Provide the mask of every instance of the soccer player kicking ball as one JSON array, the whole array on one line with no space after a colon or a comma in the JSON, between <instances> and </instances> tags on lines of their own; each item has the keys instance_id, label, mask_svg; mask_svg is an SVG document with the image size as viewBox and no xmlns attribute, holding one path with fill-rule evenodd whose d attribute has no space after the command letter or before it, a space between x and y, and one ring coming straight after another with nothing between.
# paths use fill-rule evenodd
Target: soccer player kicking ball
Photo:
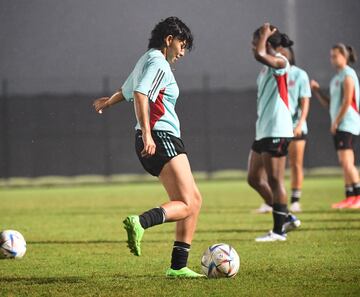
<instances>
[{"instance_id":1,"label":"soccer player kicking ball","mask_svg":"<svg viewBox=\"0 0 360 297\"><path fill-rule=\"evenodd\" d=\"M168 194L170 201L147 211L140 215L130 215L123 221L128 237L128 246L133 254L137 256L141 256L141 241L146 229L167 222L176 222L176 237L173 247L171 262L171 266L166 272L167 277L179 277L196 278L205 276L190 270L187 266L187 261L201 206L202 198L194 180L183 142L180 137L180 127L179 120L175 111L175 106L179 93L179 89L170 66L185 55L186 50L191 50L193 43L193 37L189 28L178 17L170 17L158 23L152 31L147 52L139 59L131 73L120 90L109 98L102 98L95 100L94 104L96 111L101 113L104 109L122 101L134 101L135 111L137 120L135 140L136 153L144 169L152 175L158 177Z\"/></svg>"},{"instance_id":2,"label":"soccer player kicking ball","mask_svg":"<svg viewBox=\"0 0 360 297\"><path fill-rule=\"evenodd\" d=\"M284 175L289 142L293 136L293 126L289 103L288 95L287 78L290 68L289 61L279 52L283 48L290 47L293 43L286 34L280 33L277 28L267 23L254 32L253 39L253 51L255 59L259 62L264 65L258 77L257 83L258 87L257 110L258 118L256 124L256 137L251 150L249 158L248 171L248 182L262 197L268 206L272 207L273 218L274 222L273 229L268 233L263 236L256 238L256 242L262 242L285 241L287 232L299 226L300 222L297 218L289 214L287 206L287 197L284 182Z\"/></svg>"}]
</instances>

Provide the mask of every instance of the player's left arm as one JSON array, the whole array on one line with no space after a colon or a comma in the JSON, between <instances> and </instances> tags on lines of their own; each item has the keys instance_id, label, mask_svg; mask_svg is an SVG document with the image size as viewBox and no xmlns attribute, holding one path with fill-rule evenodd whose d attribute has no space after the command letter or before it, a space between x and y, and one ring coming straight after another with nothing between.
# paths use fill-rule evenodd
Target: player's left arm
<instances>
[{"instance_id":1,"label":"player's left arm","mask_svg":"<svg viewBox=\"0 0 360 297\"><path fill-rule=\"evenodd\" d=\"M298 123L294 130L295 137L296 136L300 136L302 132L302 127L304 123L305 123L308 116L310 105L311 89L309 80L308 75L304 73L301 77L300 84L300 90L299 95L300 99L299 103L300 105L301 115Z\"/></svg>"},{"instance_id":2,"label":"player's left arm","mask_svg":"<svg viewBox=\"0 0 360 297\"><path fill-rule=\"evenodd\" d=\"M310 101L309 97L301 97L300 100L300 102L301 116L297 125L294 131L295 136L300 136L302 132L302 127L304 123L305 123L309 112L310 106Z\"/></svg>"},{"instance_id":3,"label":"player's left arm","mask_svg":"<svg viewBox=\"0 0 360 297\"><path fill-rule=\"evenodd\" d=\"M277 29L270 30L270 24L266 23L261 27L260 32L260 36L256 45L255 44L254 56L256 60L263 64L275 69L280 69L285 68L287 63L285 59L269 54L267 48L267 47L271 46L267 43L268 38L275 33Z\"/></svg>"},{"instance_id":4,"label":"player's left arm","mask_svg":"<svg viewBox=\"0 0 360 297\"><path fill-rule=\"evenodd\" d=\"M343 83L343 97L342 104L338 113L334 121L331 126L331 131L334 135L335 134L338 126L342 120L351 104L352 97L354 90L355 87L353 79L349 76L346 76Z\"/></svg>"}]
</instances>

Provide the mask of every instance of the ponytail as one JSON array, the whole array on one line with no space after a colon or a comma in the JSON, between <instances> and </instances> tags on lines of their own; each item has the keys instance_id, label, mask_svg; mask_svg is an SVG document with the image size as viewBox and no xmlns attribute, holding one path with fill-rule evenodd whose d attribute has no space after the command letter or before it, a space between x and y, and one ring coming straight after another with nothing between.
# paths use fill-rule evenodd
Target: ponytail
<instances>
[{"instance_id":1,"label":"ponytail","mask_svg":"<svg viewBox=\"0 0 360 297\"><path fill-rule=\"evenodd\" d=\"M350 45L346 45L346 47L348 54L348 62L349 64L353 64L357 61L357 57L355 49Z\"/></svg>"},{"instance_id":2,"label":"ponytail","mask_svg":"<svg viewBox=\"0 0 360 297\"><path fill-rule=\"evenodd\" d=\"M283 33L280 34L281 40L280 38L280 43L282 47L287 48L291 47L294 43L292 40L291 41L287 34Z\"/></svg>"},{"instance_id":3,"label":"ponytail","mask_svg":"<svg viewBox=\"0 0 360 297\"><path fill-rule=\"evenodd\" d=\"M288 50L290 54L290 56L288 60L289 60L290 65L296 65L295 54L293 49L294 48L290 46L288 49Z\"/></svg>"},{"instance_id":4,"label":"ponytail","mask_svg":"<svg viewBox=\"0 0 360 297\"><path fill-rule=\"evenodd\" d=\"M352 46L343 44L344 43L338 43L332 47L332 49L336 49L340 51L340 52L347 60L347 64L352 64L356 62L357 61L357 57L355 49Z\"/></svg>"}]
</instances>

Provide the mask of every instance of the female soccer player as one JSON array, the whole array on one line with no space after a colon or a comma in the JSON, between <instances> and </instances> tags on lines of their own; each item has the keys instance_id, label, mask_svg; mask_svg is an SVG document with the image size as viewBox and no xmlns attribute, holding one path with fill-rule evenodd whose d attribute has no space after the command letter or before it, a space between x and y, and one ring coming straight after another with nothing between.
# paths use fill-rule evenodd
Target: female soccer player
<instances>
[{"instance_id":1,"label":"female soccer player","mask_svg":"<svg viewBox=\"0 0 360 297\"><path fill-rule=\"evenodd\" d=\"M306 141L308 130L306 119L308 115L310 103L311 91L309 77L305 71L295 65L295 56L292 47L288 47L283 53L288 59L291 65L288 78L289 105L292 116L294 137L289 146L289 159L291 174L291 200L290 211L294 213L301 212L301 207L300 202L303 180L303 164Z\"/></svg>"},{"instance_id":2,"label":"female soccer player","mask_svg":"<svg viewBox=\"0 0 360 297\"><path fill-rule=\"evenodd\" d=\"M187 261L200 210L202 199L193 177L183 142L180 137L180 124L174 108L179 94L179 90L170 66L185 55L186 50L191 50L193 43L193 37L189 28L178 17L170 17L158 23L152 31L147 52L139 59L132 72L123 85L121 89L109 98L102 98L95 100L94 104L96 111L101 113L106 108L123 101L134 101L135 111L137 119L135 142L136 152L144 169L152 175L158 177L168 194L170 201L147 211L140 215L130 215L123 221L128 237L128 246L133 254L137 256L141 256L141 240L146 229L166 222L176 222L176 235L172 253L171 266L165 274L170 277L200 277L204 276L187 268Z\"/></svg>"},{"instance_id":3,"label":"female soccer player","mask_svg":"<svg viewBox=\"0 0 360 297\"><path fill-rule=\"evenodd\" d=\"M288 219L291 218L288 222L288 227L294 224L293 218L288 215L287 198L284 182L285 165L289 142L293 136L292 121L288 97L287 77L290 66L288 60L278 52L283 48L290 47L293 43L286 34L280 33L277 28L267 23L255 31L253 37L253 51L255 59L264 66L259 75L257 81L258 88L257 109L258 118L256 124L256 137L249 156L248 173L248 182L263 198L268 205L272 207L274 223L273 230L264 236L256 238L258 242L281 241L286 241L286 231L291 230L284 225Z\"/></svg>"},{"instance_id":4,"label":"female soccer player","mask_svg":"<svg viewBox=\"0 0 360 297\"><path fill-rule=\"evenodd\" d=\"M287 58L290 64L290 69L288 75L288 84L289 106L291 112L293 124L293 130L294 136L289 145L289 159L291 174L291 200L290 211L294 213L301 212L301 207L300 202L303 179L303 162L307 135L308 131L306 119L309 111L311 92L309 79L307 73L303 70L295 65L295 55L292 47L287 48L282 48L279 52ZM260 207L257 211L259 213L266 213L272 211L272 207L264 203Z\"/></svg>"},{"instance_id":5,"label":"female soccer player","mask_svg":"<svg viewBox=\"0 0 360 297\"><path fill-rule=\"evenodd\" d=\"M359 81L356 72L348 64L356 62L356 55L354 49L350 46L339 43L332 47L330 54L331 63L337 72L330 82L330 98L322 92L319 85L316 81L312 80L311 85L313 92L322 104L330 110L331 124L330 130L333 135L334 142L338 157L339 162L343 170L345 185L345 199L332 205L333 208L360 208L360 182L359 173L355 165L354 143L355 137L360 134L359 94Z\"/></svg>"}]
</instances>

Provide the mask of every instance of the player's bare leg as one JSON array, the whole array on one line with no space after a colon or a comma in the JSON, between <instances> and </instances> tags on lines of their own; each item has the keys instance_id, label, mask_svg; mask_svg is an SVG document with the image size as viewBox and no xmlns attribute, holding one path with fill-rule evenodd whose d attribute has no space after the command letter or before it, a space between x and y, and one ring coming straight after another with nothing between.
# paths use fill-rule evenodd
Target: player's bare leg
<instances>
[{"instance_id":1,"label":"player's bare leg","mask_svg":"<svg viewBox=\"0 0 360 297\"><path fill-rule=\"evenodd\" d=\"M265 170L268 178L268 182L273 194L273 215L274 223L273 230L264 236L256 238L256 241L260 242L281 241L286 241L286 235L284 230L284 226L286 219L288 216L287 201L287 197L284 182L285 169L286 161L286 157L274 157L268 153L262 153L261 155L264 165Z\"/></svg>"},{"instance_id":2,"label":"player's bare leg","mask_svg":"<svg viewBox=\"0 0 360 297\"><path fill-rule=\"evenodd\" d=\"M273 202L272 191L269 185L268 180L263 161L261 155L252 150L251 150L249 155L248 164L248 175L247 180L249 185L257 191L264 200L265 203L256 211L259 213L268 213L272 211L272 206Z\"/></svg>"},{"instance_id":3,"label":"player's bare leg","mask_svg":"<svg viewBox=\"0 0 360 297\"><path fill-rule=\"evenodd\" d=\"M304 176L303 173L303 167L304 153L306 144L306 140L297 140L291 142L289 146L289 161L291 173L291 188L292 192L291 197L291 203L290 210L293 212L301 212L300 200L303 181Z\"/></svg>"},{"instance_id":4,"label":"player's bare leg","mask_svg":"<svg viewBox=\"0 0 360 297\"><path fill-rule=\"evenodd\" d=\"M185 242L191 244L195 230L199 213L201 207L202 199L201 195L195 183L187 157L185 154L181 154L170 161L165 165L159 177L167 192L171 201L163 204L162 207L166 213L166 221L177 221L176 226L176 240Z\"/></svg>"},{"instance_id":5,"label":"player's bare leg","mask_svg":"<svg viewBox=\"0 0 360 297\"><path fill-rule=\"evenodd\" d=\"M189 251L196 227L202 201L201 195L195 183L187 156L184 153L170 160L164 167L159 177L166 190L171 201L163 204L161 207L165 210L166 217L166 221L176 221L176 229L175 240L172 254L171 267L167 272L167 276L174 277L197 277L202 276L186 268Z\"/></svg>"},{"instance_id":6,"label":"player's bare leg","mask_svg":"<svg viewBox=\"0 0 360 297\"><path fill-rule=\"evenodd\" d=\"M359 187L360 180L358 171L355 165L355 160L354 151L350 149L346 149L337 151L339 162L343 170L344 180L346 187L352 187L356 186ZM349 196L345 199L339 202L332 205L333 208L352 208L354 204L357 204L358 197L354 194Z\"/></svg>"}]
</instances>

